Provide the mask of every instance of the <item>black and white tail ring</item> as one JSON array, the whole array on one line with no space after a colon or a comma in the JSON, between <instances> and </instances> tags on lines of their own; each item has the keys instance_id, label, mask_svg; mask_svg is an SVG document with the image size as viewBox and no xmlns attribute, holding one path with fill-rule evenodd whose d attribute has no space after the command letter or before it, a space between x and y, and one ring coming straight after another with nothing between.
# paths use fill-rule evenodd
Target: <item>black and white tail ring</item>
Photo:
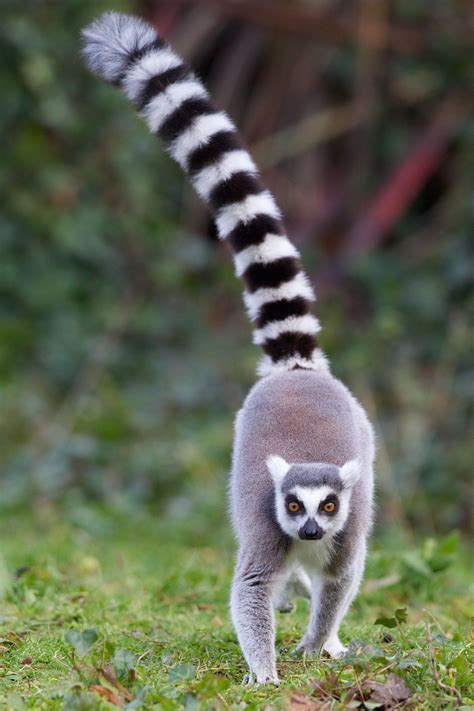
<instances>
[{"instance_id":1,"label":"black and white tail ring","mask_svg":"<svg viewBox=\"0 0 474 711\"><path fill-rule=\"evenodd\" d=\"M255 164L240 142L234 125L226 114L217 110L206 89L191 71L149 24L135 17L116 13L106 13L83 30L83 54L91 70L107 81L120 87L133 103L152 131L164 141L168 151L189 176L196 191L212 210L220 239L228 241L233 251L236 273L245 283L244 299L250 318L255 324L253 339L266 352L258 368L261 376L278 371L296 368L316 369L329 367L316 341L320 322L309 312L315 297L311 286L300 264L298 251L285 234L279 210L272 195L262 184Z\"/></svg>"}]
</instances>

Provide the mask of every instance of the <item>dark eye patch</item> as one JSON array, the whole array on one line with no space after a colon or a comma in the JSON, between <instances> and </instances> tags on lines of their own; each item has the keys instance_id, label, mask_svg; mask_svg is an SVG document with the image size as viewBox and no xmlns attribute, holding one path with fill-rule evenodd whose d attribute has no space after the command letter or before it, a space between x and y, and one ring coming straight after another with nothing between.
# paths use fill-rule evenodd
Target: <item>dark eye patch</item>
<instances>
[{"instance_id":1,"label":"dark eye patch","mask_svg":"<svg viewBox=\"0 0 474 711\"><path fill-rule=\"evenodd\" d=\"M338 498L335 494L331 494L326 497L326 499L320 503L318 511L323 514L329 515L333 515L337 513L339 506L339 502Z\"/></svg>"},{"instance_id":2,"label":"dark eye patch","mask_svg":"<svg viewBox=\"0 0 474 711\"><path fill-rule=\"evenodd\" d=\"M287 513L291 516L295 516L299 515L304 512L305 512L305 508L303 504L297 497L293 495L288 495L285 500L285 505ZM292 504L297 504L299 508L295 511L291 511L290 506Z\"/></svg>"}]
</instances>

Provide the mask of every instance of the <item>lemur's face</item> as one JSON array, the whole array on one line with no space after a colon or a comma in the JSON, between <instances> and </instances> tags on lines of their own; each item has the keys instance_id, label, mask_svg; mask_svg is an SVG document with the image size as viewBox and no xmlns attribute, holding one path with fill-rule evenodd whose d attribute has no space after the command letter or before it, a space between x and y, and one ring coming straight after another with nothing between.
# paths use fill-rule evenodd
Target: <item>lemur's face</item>
<instances>
[{"instance_id":1,"label":"lemur's face","mask_svg":"<svg viewBox=\"0 0 474 711\"><path fill-rule=\"evenodd\" d=\"M326 535L333 536L344 528L349 513L351 492L360 475L358 462L353 460L340 467L327 463L303 464L290 464L277 455L272 455L266 462L274 482L277 520L283 531L292 538L304 540L319 540Z\"/></svg>"}]
</instances>

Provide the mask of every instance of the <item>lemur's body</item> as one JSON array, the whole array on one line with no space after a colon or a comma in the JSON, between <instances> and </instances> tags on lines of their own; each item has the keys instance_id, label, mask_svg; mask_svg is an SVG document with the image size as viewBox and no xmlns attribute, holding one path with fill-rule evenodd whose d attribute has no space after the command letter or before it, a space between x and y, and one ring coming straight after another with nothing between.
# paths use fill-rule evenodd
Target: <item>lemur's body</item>
<instances>
[{"instance_id":1,"label":"lemur's body","mask_svg":"<svg viewBox=\"0 0 474 711\"><path fill-rule=\"evenodd\" d=\"M135 18L108 12L84 31L84 55L93 71L122 88L145 118L151 130L164 140L170 153L190 176L195 189L212 208L220 238L228 241L234 253L236 271L246 284L244 299L251 319L255 322L254 340L266 352L258 371L263 377L252 389L237 417L230 491L232 516L239 547L231 598L232 617L250 672L249 680L276 682L273 603L281 609L289 609L289 593L306 594L312 598L310 623L300 649L318 652L323 645L334 656L344 650L338 638L338 627L356 592L363 572L367 537L371 526L374 448L372 430L364 411L345 386L331 375L326 359L317 345L318 320L309 313L314 294L299 262L297 250L286 237L278 209L270 193L262 187L255 165L240 143L230 118L215 108L203 86L151 26Z\"/></svg>"}]
</instances>

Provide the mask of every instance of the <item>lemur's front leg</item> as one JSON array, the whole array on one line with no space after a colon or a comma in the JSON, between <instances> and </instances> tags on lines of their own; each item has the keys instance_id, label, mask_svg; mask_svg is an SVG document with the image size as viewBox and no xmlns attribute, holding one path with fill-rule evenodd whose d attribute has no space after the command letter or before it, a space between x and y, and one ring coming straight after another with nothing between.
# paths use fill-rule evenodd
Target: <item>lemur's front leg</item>
<instances>
[{"instance_id":1,"label":"lemur's front leg","mask_svg":"<svg viewBox=\"0 0 474 711\"><path fill-rule=\"evenodd\" d=\"M231 610L233 621L241 648L249 668L247 680L249 684L279 683L276 667L275 650L275 628L274 615L271 594L271 580L273 571L269 570L266 565L257 559L250 562L238 559L231 591Z\"/></svg>"},{"instance_id":2,"label":"lemur's front leg","mask_svg":"<svg viewBox=\"0 0 474 711\"><path fill-rule=\"evenodd\" d=\"M338 634L339 625L353 598L357 591L358 583L356 571L351 571L337 579L326 579L318 575L312 576L312 593L310 619L307 632L294 652L302 652L319 653L324 646L332 656L338 656L346 650L339 641Z\"/></svg>"}]
</instances>

